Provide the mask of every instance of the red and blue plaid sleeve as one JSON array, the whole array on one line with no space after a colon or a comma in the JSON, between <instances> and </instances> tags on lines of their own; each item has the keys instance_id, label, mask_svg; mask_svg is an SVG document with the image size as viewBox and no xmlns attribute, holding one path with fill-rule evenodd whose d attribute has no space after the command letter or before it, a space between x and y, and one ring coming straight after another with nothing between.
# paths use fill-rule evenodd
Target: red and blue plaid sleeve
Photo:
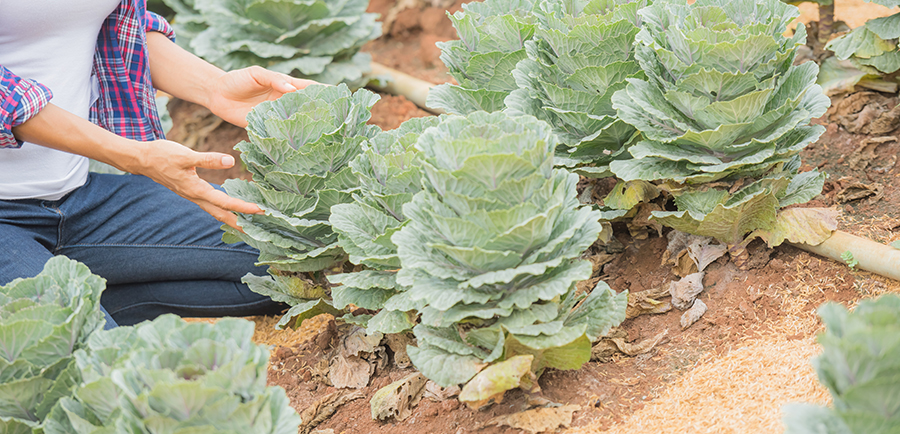
<instances>
[{"instance_id":1,"label":"red and blue plaid sleeve","mask_svg":"<svg viewBox=\"0 0 900 434\"><path fill-rule=\"evenodd\" d=\"M175 40L175 35L174 28L161 16L153 12L147 11L145 20L146 22L146 32L157 32L162 33L174 42Z\"/></svg>"},{"instance_id":2,"label":"red and blue plaid sleeve","mask_svg":"<svg viewBox=\"0 0 900 434\"><path fill-rule=\"evenodd\" d=\"M49 88L33 80L25 79L14 74L0 64L0 148L20 148L23 142L16 140L12 133L12 128L20 125L34 116L47 105L52 97L52 93Z\"/></svg>"}]
</instances>

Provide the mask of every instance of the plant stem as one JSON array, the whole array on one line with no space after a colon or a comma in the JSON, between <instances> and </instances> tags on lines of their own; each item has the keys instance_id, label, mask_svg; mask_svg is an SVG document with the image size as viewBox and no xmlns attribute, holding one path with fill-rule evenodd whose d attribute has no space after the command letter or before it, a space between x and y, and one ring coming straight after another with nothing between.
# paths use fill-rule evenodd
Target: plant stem
<instances>
[{"instance_id":1,"label":"plant stem","mask_svg":"<svg viewBox=\"0 0 900 434\"><path fill-rule=\"evenodd\" d=\"M829 40L833 31L834 23L834 2L826 5L820 3L818 11L819 15L818 30L818 40L823 44L827 43Z\"/></svg>"}]
</instances>

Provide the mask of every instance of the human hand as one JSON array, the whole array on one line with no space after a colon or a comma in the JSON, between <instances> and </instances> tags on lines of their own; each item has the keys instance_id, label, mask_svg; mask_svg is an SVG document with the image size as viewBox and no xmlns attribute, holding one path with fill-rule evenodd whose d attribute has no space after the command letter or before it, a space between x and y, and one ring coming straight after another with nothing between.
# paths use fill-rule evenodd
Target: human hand
<instances>
[{"instance_id":1,"label":"human hand","mask_svg":"<svg viewBox=\"0 0 900 434\"><path fill-rule=\"evenodd\" d=\"M138 143L137 146L143 147L133 168L128 168L131 173L143 175L168 188L177 194L195 203L218 220L236 229L241 230L237 223L237 217L233 212L252 214L263 213L259 206L229 196L224 192L216 189L197 175L196 167L211 169L226 169L232 167L236 161L231 155L212 152L197 152L175 142L164 140L157 141Z\"/></svg>"},{"instance_id":2,"label":"human hand","mask_svg":"<svg viewBox=\"0 0 900 434\"><path fill-rule=\"evenodd\" d=\"M253 66L246 68L229 72L216 78L212 84L207 106L212 112L226 121L237 126L243 127L247 126L246 118L251 109L260 103L269 100L274 100L287 93L302 89L311 84L316 84L315 81L295 78L287 75L271 71L258 66Z\"/></svg>"}]
</instances>

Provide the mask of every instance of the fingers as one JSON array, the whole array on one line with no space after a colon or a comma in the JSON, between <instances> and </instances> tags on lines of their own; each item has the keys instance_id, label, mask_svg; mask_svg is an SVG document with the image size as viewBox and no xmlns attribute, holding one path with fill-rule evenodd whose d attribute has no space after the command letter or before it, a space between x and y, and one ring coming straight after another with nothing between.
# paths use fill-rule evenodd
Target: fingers
<instances>
[{"instance_id":1,"label":"fingers","mask_svg":"<svg viewBox=\"0 0 900 434\"><path fill-rule=\"evenodd\" d=\"M192 166L209 169L227 169L233 167L235 163L234 157L228 154L212 152L207 152L199 153L196 153L196 160Z\"/></svg>"},{"instance_id":2,"label":"fingers","mask_svg":"<svg viewBox=\"0 0 900 434\"><path fill-rule=\"evenodd\" d=\"M258 66L254 66L247 69L256 82L264 86L267 86L282 93L287 93L302 89L312 84L319 84L312 80L294 78L289 75L268 70Z\"/></svg>"}]
</instances>

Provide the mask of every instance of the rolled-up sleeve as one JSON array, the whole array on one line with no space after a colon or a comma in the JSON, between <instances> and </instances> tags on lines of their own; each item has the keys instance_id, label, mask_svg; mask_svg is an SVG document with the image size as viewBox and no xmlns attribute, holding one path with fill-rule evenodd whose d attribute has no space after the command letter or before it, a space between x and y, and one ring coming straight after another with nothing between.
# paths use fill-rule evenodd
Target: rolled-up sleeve
<instances>
[{"instance_id":1,"label":"rolled-up sleeve","mask_svg":"<svg viewBox=\"0 0 900 434\"><path fill-rule=\"evenodd\" d=\"M147 11L145 19L146 26L145 28L146 32L157 32L162 33L174 42L175 40L175 34L174 29L166 19L159 15L153 12Z\"/></svg>"},{"instance_id":2,"label":"rolled-up sleeve","mask_svg":"<svg viewBox=\"0 0 900 434\"><path fill-rule=\"evenodd\" d=\"M16 75L0 64L0 148L18 148L23 144L13 136L12 128L20 125L34 116L48 104L52 97L52 93L49 88L33 80L23 78Z\"/></svg>"}]
</instances>

